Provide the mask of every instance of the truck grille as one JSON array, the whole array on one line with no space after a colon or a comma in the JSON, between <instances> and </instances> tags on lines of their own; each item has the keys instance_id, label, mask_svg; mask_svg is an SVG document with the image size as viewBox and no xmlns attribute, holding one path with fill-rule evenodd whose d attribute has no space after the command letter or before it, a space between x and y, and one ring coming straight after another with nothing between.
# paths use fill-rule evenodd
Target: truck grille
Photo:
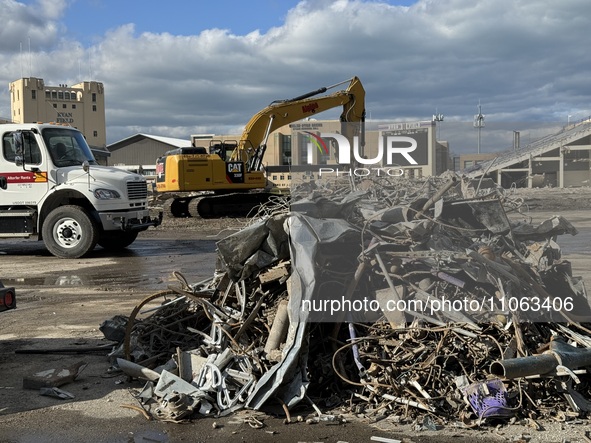
<instances>
[{"instance_id":1,"label":"truck grille","mask_svg":"<svg viewBox=\"0 0 591 443\"><path fill-rule=\"evenodd\" d=\"M127 184L128 199L147 199L147 185L145 181L128 181Z\"/></svg>"}]
</instances>

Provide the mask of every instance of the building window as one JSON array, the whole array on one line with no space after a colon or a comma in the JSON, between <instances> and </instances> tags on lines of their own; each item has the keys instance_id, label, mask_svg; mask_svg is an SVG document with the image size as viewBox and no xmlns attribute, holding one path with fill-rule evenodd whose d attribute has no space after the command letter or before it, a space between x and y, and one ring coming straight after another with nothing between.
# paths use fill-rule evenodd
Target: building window
<instances>
[{"instance_id":1,"label":"building window","mask_svg":"<svg viewBox=\"0 0 591 443\"><path fill-rule=\"evenodd\" d=\"M32 98L34 100L36 100L36 92L38 91L34 90L31 90Z\"/></svg>"},{"instance_id":2,"label":"building window","mask_svg":"<svg viewBox=\"0 0 591 443\"><path fill-rule=\"evenodd\" d=\"M70 100L70 92L65 92L64 95L65 100Z\"/></svg>"},{"instance_id":3,"label":"building window","mask_svg":"<svg viewBox=\"0 0 591 443\"><path fill-rule=\"evenodd\" d=\"M277 175L273 175L272 178L272 180L277 180Z\"/></svg>"},{"instance_id":4,"label":"building window","mask_svg":"<svg viewBox=\"0 0 591 443\"><path fill-rule=\"evenodd\" d=\"M291 165L292 161L291 142L291 136L287 135L279 134L281 136L279 137L281 156L281 165Z\"/></svg>"},{"instance_id":5,"label":"building window","mask_svg":"<svg viewBox=\"0 0 591 443\"><path fill-rule=\"evenodd\" d=\"M297 144L299 152L299 164L303 165L306 164L311 164L314 162L308 162L308 140L307 136L301 135L303 134L298 134L296 137Z\"/></svg>"},{"instance_id":6,"label":"building window","mask_svg":"<svg viewBox=\"0 0 591 443\"><path fill-rule=\"evenodd\" d=\"M51 98L51 94L50 91L45 91L45 96L46 100L49 100Z\"/></svg>"},{"instance_id":7,"label":"building window","mask_svg":"<svg viewBox=\"0 0 591 443\"><path fill-rule=\"evenodd\" d=\"M283 175L281 175L280 177L280 181L281 179L282 181L285 180L285 176Z\"/></svg>"},{"instance_id":8,"label":"building window","mask_svg":"<svg viewBox=\"0 0 591 443\"><path fill-rule=\"evenodd\" d=\"M76 109L76 104L72 104L72 109Z\"/></svg>"},{"instance_id":9,"label":"building window","mask_svg":"<svg viewBox=\"0 0 591 443\"><path fill-rule=\"evenodd\" d=\"M474 165L474 161L470 160L466 160L468 161L464 161L464 169L471 167Z\"/></svg>"},{"instance_id":10,"label":"building window","mask_svg":"<svg viewBox=\"0 0 591 443\"><path fill-rule=\"evenodd\" d=\"M97 111L97 106L95 105L92 106L92 111L95 112Z\"/></svg>"},{"instance_id":11,"label":"building window","mask_svg":"<svg viewBox=\"0 0 591 443\"><path fill-rule=\"evenodd\" d=\"M53 100L57 100L57 91L51 91L51 97Z\"/></svg>"},{"instance_id":12,"label":"building window","mask_svg":"<svg viewBox=\"0 0 591 443\"><path fill-rule=\"evenodd\" d=\"M63 91L59 91L58 94L58 98L59 100L63 100L64 98L64 96Z\"/></svg>"},{"instance_id":13,"label":"building window","mask_svg":"<svg viewBox=\"0 0 591 443\"><path fill-rule=\"evenodd\" d=\"M93 131L93 135L94 137L98 137L98 131L94 130L96 131Z\"/></svg>"},{"instance_id":14,"label":"building window","mask_svg":"<svg viewBox=\"0 0 591 443\"><path fill-rule=\"evenodd\" d=\"M52 104L53 108L57 108L57 104L53 103L55 104Z\"/></svg>"},{"instance_id":15,"label":"building window","mask_svg":"<svg viewBox=\"0 0 591 443\"><path fill-rule=\"evenodd\" d=\"M64 110L65 109L67 108L67 104L64 103L62 106Z\"/></svg>"},{"instance_id":16,"label":"building window","mask_svg":"<svg viewBox=\"0 0 591 443\"><path fill-rule=\"evenodd\" d=\"M96 102L97 100L96 93L92 93L92 102Z\"/></svg>"}]
</instances>

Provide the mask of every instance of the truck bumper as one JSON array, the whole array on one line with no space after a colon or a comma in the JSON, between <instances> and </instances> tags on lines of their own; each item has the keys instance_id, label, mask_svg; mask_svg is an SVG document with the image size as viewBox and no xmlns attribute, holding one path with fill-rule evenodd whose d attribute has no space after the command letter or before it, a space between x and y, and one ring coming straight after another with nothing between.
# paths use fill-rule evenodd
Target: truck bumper
<instances>
[{"instance_id":1,"label":"truck bumper","mask_svg":"<svg viewBox=\"0 0 591 443\"><path fill-rule=\"evenodd\" d=\"M160 212L158 217L150 217L149 210L142 210L138 211L118 212L104 212L98 214L103 228L106 231L122 230L125 231L143 231L151 227L155 227L161 224L163 216L163 212Z\"/></svg>"}]
</instances>

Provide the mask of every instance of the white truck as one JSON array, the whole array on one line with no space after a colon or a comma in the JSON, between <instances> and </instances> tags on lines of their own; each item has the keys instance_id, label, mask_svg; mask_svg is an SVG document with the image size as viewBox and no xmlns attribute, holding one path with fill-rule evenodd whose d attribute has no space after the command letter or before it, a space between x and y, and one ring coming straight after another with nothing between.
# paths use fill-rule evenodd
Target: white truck
<instances>
[{"instance_id":1,"label":"white truck","mask_svg":"<svg viewBox=\"0 0 591 443\"><path fill-rule=\"evenodd\" d=\"M110 251L125 248L134 242L139 232L161 223L162 215L151 217L148 209L147 186L144 176L111 167L99 166L82 133L73 127L51 124L32 124L0 124L0 137L2 141L2 151L0 155L0 238L9 238L37 236L52 254L61 258L79 258L93 250L97 244Z\"/></svg>"}]
</instances>

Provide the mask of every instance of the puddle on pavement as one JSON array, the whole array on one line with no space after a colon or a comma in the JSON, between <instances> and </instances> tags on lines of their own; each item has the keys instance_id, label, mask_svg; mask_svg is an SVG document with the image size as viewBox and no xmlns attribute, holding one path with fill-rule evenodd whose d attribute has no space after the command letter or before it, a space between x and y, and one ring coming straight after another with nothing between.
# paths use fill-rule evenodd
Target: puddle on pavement
<instances>
[{"instance_id":1,"label":"puddle on pavement","mask_svg":"<svg viewBox=\"0 0 591 443\"><path fill-rule=\"evenodd\" d=\"M579 232L575 235L559 235L556 241L560 247L563 257L569 254L589 254L589 245L591 245L591 230L577 228Z\"/></svg>"},{"instance_id":2,"label":"puddle on pavement","mask_svg":"<svg viewBox=\"0 0 591 443\"><path fill-rule=\"evenodd\" d=\"M142 287L150 289L162 287L162 278L158 277L141 275L130 276L116 275L111 274L108 276L103 275L81 274L72 274L70 275L59 275L11 278L3 278L2 281L5 286L23 286L72 287L82 286L87 287L120 287L137 286L141 284Z\"/></svg>"}]
</instances>

